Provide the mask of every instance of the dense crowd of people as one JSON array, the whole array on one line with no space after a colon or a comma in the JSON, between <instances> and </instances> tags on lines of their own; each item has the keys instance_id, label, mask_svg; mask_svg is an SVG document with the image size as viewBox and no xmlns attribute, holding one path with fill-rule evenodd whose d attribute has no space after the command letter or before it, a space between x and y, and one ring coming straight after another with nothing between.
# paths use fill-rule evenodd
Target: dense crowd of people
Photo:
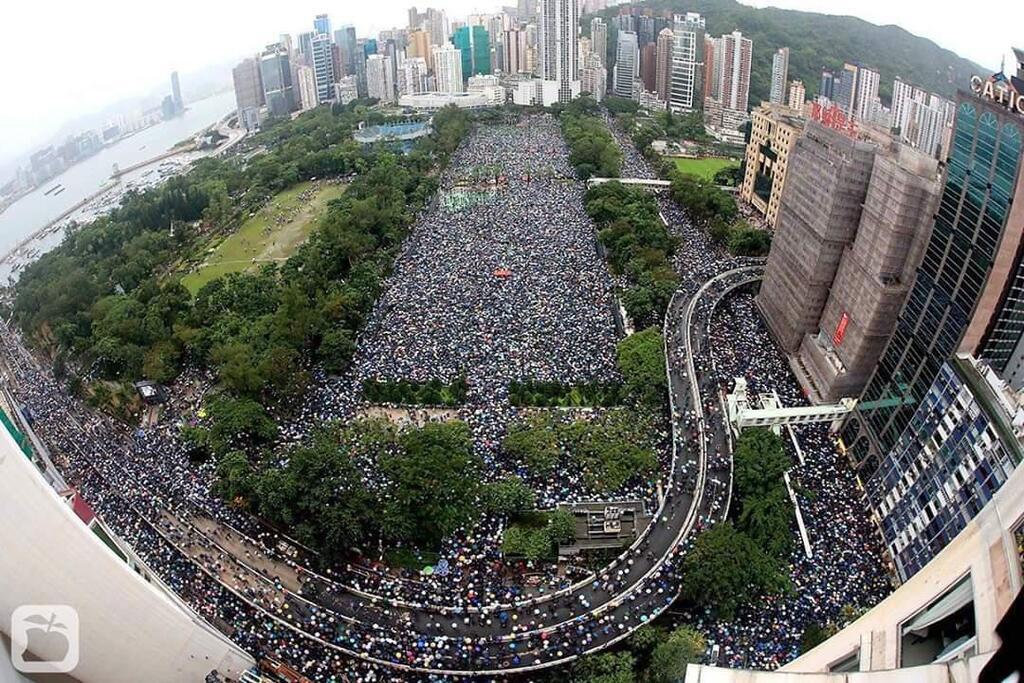
<instances>
[{"instance_id":1,"label":"dense crowd of people","mask_svg":"<svg viewBox=\"0 0 1024 683\"><path fill-rule=\"evenodd\" d=\"M616 639L657 616L677 595L679 561L687 545L677 546L700 473L698 439L705 438L704 494L697 512L697 529L721 520L728 510L730 470L717 387L745 375L754 391L775 387L788 405L803 399L745 296L703 296L695 316L704 333L694 337L701 406L692 405L680 324L688 301L708 279L747 262L727 257L663 194L658 199L664 221L680 241L673 263L684 281L667 315L676 442L661 455L665 467L674 449L672 477L663 477L664 508L652 482L631 482L616 496L646 499L657 513L640 543L595 574L537 570L543 576L530 587L508 578L498 544L503 520L490 517L446 540L439 555L451 570L430 577L396 576L383 567L349 565L315 573L313 557L247 515L226 506L211 493L212 465L190 462L170 420L140 431L84 408L26 351L14 330L0 328L0 343L9 385L64 475L108 524L196 611L225 625L232 639L250 652L275 656L316 680L377 680L383 669L354 655L421 669L494 670L565 659ZM583 187L571 178L567 151L554 120L541 115L514 125L481 127L459 148L441 181L440 198L421 213L360 339L351 373L338 379L319 374L298 419L282 428L282 440L294 441L325 420L351 418L357 411L362 380L452 380L465 375L470 392L457 414L469 424L490 478L521 471L521 464L504 461L499 442L518 416L506 398L510 381L547 380L569 383L615 380L614 286L596 248L593 225L583 210ZM847 471L821 428L803 428L798 435L806 459L793 476L817 497L801 501L815 553L810 560L795 551L791 565L795 590L725 624L694 614L695 624L722 646L723 664L774 667L793 657L805 624L834 618L845 604L872 604L887 587L863 507ZM579 473L560 472L536 491L541 507L585 497ZM655 177L649 166L613 121L610 127L624 149L624 177ZM461 192L477 193L473 202L440 201Z\"/></svg>"}]
</instances>

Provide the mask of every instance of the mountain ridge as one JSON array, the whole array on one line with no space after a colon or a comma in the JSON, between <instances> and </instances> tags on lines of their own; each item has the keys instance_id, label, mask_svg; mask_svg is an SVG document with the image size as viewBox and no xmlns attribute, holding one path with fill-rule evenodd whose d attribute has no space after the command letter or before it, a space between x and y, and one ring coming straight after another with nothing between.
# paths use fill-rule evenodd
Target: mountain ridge
<instances>
[{"instance_id":1,"label":"mountain ridge","mask_svg":"<svg viewBox=\"0 0 1024 683\"><path fill-rule=\"evenodd\" d=\"M918 36L895 24L878 25L850 15L835 15L769 7L759 8L741 4L735 0L652 0L631 6L648 8L657 13L668 9L674 13L697 12L705 17L707 35L719 36L737 29L753 41L750 92L751 107L768 98L773 53L780 47L790 47L788 80L803 80L809 99L819 94L821 68L840 69L845 61L856 62L879 69L881 76L879 94L885 104L890 103L893 80L898 76L920 87L952 99L958 88L966 89L971 75L988 73L986 69L925 37ZM608 19L619 13L617 7L595 13ZM615 26L609 26L609 52L613 54ZM583 23L589 28L589 17Z\"/></svg>"}]
</instances>

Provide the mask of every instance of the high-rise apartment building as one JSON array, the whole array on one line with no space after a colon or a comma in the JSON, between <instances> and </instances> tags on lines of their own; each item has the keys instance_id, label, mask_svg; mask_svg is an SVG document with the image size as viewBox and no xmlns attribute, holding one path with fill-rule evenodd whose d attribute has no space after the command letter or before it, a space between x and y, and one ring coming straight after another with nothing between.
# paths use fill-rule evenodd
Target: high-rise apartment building
<instances>
[{"instance_id":1,"label":"high-rise apartment building","mask_svg":"<svg viewBox=\"0 0 1024 683\"><path fill-rule=\"evenodd\" d=\"M705 99L710 98L718 100L721 94L720 90L721 84L723 52L724 44L721 38L715 38L705 35L704 51L704 59L705 63L704 74L705 79L703 91Z\"/></svg>"},{"instance_id":2,"label":"high-rise apartment building","mask_svg":"<svg viewBox=\"0 0 1024 683\"><path fill-rule=\"evenodd\" d=\"M270 116L286 116L296 108L296 99L293 89L292 72L287 49L279 44L274 44L267 47L260 57L260 71L264 92L264 97Z\"/></svg>"},{"instance_id":3,"label":"high-rise apartment building","mask_svg":"<svg viewBox=\"0 0 1024 683\"><path fill-rule=\"evenodd\" d=\"M540 76L545 82L557 84L547 86L545 93L555 92L558 102L567 102L579 95L580 87L577 40L580 14L580 0L540 0L539 42ZM546 107L554 102L544 101Z\"/></svg>"},{"instance_id":4,"label":"high-rise apartment building","mask_svg":"<svg viewBox=\"0 0 1024 683\"><path fill-rule=\"evenodd\" d=\"M383 102L394 102L397 97L397 74L396 61L386 54L374 54L367 58L366 67L368 96L379 99Z\"/></svg>"},{"instance_id":5,"label":"high-rise apartment building","mask_svg":"<svg viewBox=\"0 0 1024 683\"><path fill-rule=\"evenodd\" d=\"M450 25L445 11L429 8L426 12L425 22L423 26L429 32L430 36L431 44L435 46L442 46L448 43L450 38Z\"/></svg>"},{"instance_id":6,"label":"high-rise apartment building","mask_svg":"<svg viewBox=\"0 0 1024 683\"><path fill-rule=\"evenodd\" d=\"M989 361L996 373L1011 375L1014 351L1020 348L1024 306L1018 294L1024 271L1021 261L1024 232L1024 176L1020 173L1024 116L1008 109L1006 103L986 94L1018 87L1024 92L1024 81L1010 81L1000 74L986 81L979 78L972 83L977 93L958 93L956 123L946 169L945 182L930 238L907 300L899 315L893 335L843 432L843 440L863 479L869 478L888 458L944 364L957 352L971 353Z\"/></svg>"},{"instance_id":7,"label":"high-rise apartment building","mask_svg":"<svg viewBox=\"0 0 1024 683\"><path fill-rule=\"evenodd\" d=\"M748 105L752 51L752 40L743 37L740 31L735 32L721 36L723 53L722 64L720 94L720 99L723 108L741 112L746 112Z\"/></svg>"},{"instance_id":8,"label":"high-rise apartment building","mask_svg":"<svg viewBox=\"0 0 1024 683\"><path fill-rule=\"evenodd\" d=\"M750 139L746 148L745 174L740 187L740 197L764 217L768 225L775 228L791 153L806 124L805 120L794 115L789 108L768 103L752 110L751 117Z\"/></svg>"},{"instance_id":9,"label":"high-rise apartment building","mask_svg":"<svg viewBox=\"0 0 1024 683\"><path fill-rule=\"evenodd\" d=\"M584 67L581 74L581 91L590 94L598 103L606 97L607 79L607 71L603 64L603 62L596 53L592 52L584 59Z\"/></svg>"},{"instance_id":10,"label":"high-rise apartment building","mask_svg":"<svg viewBox=\"0 0 1024 683\"><path fill-rule=\"evenodd\" d=\"M656 44L651 42L642 46L640 53L640 79L646 92L656 92L656 78L657 58Z\"/></svg>"},{"instance_id":11,"label":"high-rise apartment building","mask_svg":"<svg viewBox=\"0 0 1024 683\"><path fill-rule=\"evenodd\" d=\"M880 73L876 70L859 65L858 70L854 110L854 117L859 121L871 121L875 118L873 114L874 108L880 106L879 93Z\"/></svg>"},{"instance_id":12,"label":"high-rise apartment building","mask_svg":"<svg viewBox=\"0 0 1024 683\"><path fill-rule=\"evenodd\" d=\"M672 54L674 43L674 35L671 29L665 27L658 35L656 46L655 91L661 101L668 102L670 93L672 60Z\"/></svg>"},{"instance_id":13,"label":"high-rise apartment building","mask_svg":"<svg viewBox=\"0 0 1024 683\"><path fill-rule=\"evenodd\" d=\"M928 92L897 77L894 82L892 92L891 121L891 127L898 130L905 140L905 132L908 126L908 118L910 114L910 105L911 101L927 102Z\"/></svg>"},{"instance_id":14,"label":"high-rise apartment building","mask_svg":"<svg viewBox=\"0 0 1024 683\"><path fill-rule=\"evenodd\" d=\"M459 27L454 33L452 42L461 52L461 65L463 77L468 78L473 75L482 74L486 75L491 73L490 48L490 43L487 30L481 25Z\"/></svg>"},{"instance_id":15,"label":"high-rise apartment building","mask_svg":"<svg viewBox=\"0 0 1024 683\"><path fill-rule=\"evenodd\" d=\"M464 92L464 83L462 75L462 57L460 49L448 44L436 47L432 50L437 91L451 94Z\"/></svg>"},{"instance_id":16,"label":"high-rise apartment building","mask_svg":"<svg viewBox=\"0 0 1024 683\"><path fill-rule=\"evenodd\" d=\"M429 32L421 29L411 31L408 35L408 40L409 44L406 51L407 56L411 58L420 58L424 59L429 69L432 68L432 55Z\"/></svg>"},{"instance_id":17,"label":"high-rise apartment building","mask_svg":"<svg viewBox=\"0 0 1024 683\"><path fill-rule=\"evenodd\" d=\"M421 57L407 57L399 64L398 79L398 95L413 95L428 92L428 72L426 60Z\"/></svg>"},{"instance_id":18,"label":"high-rise apartment building","mask_svg":"<svg viewBox=\"0 0 1024 683\"><path fill-rule=\"evenodd\" d=\"M350 75L341 77L334 87L335 93L335 99L340 105L345 105L359 98L358 89L358 78L354 75Z\"/></svg>"},{"instance_id":19,"label":"high-rise apartment building","mask_svg":"<svg viewBox=\"0 0 1024 683\"><path fill-rule=\"evenodd\" d=\"M591 22L591 40L592 50L600 59L603 65L607 67L608 55L608 46L607 42L608 28L604 21L601 17L595 17Z\"/></svg>"},{"instance_id":20,"label":"high-rise apartment building","mask_svg":"<svg viewBox=\"0 0 1024 683\"><path fill-rule=\"evenodd\" d=\"M252 58L247 58L234 67L232 74L233 83L237 109L242 110L252 108L258 108L264 104L263 86L260 75L259 62Z\"/></svg>"},{"instance_id":21,"label":"high-rise apartment building","mask_svg":"<svg viewBox=\"0 0 1024 683\"><path fill-rule=\"evenodd\" d=\"M773 335L786 352L796 352L805 334L815 333L844 249L856 233L871 171L875 149L874 145L856 140L840 132L811 121L790 154L772 247L757 302Z\"/></svg>"},{"instance_id":22,"label":"high-rise apartment building","mask_svg":"<svg viewBox=\"0 0 1024 683\"><path fill-rule=\"evenodd\" d=\"M705 20L700 14L690 12L683 15L674 15L673 26L674 41L670 82L669 108L675 111L691 111L700 108L702 89Z\"/></svg>"},{"instance_id":23,"label":"high-rise apartment building","mask_svg":"<svg viewBox=\"0 0 1024 683\"><path fill-rule=\"evenodd\" d=\"M515 74L528 72L527 54L528 48L526 31L518 29L512 29L505 32L502 48L503 54L503 72L510 74Z\"/></svg>"},{"instance_id":24,"label":"high-rise apartment building","mask_svg":"<svg viewBox=\"0 0 1024 683\"><path fill-rule=\"evenodd\" d=\"M833 87L834 95L833 99L837 106L850 118L860 121L868 122L873 120L875 108L881 106L878 95L880 75L877 70L854 63L845 63Z\"/></svg>"},{"instance_id":25,"label":"high-rise apartment building","mask_svg":"<svg viewBox=\"0 0 1024 683\"><path fill-rule=\"evenodd\" d=\"M639 53L637 43L637 36L634 32L619 30L617 37L617 44L616 59L613 76L613 91L616 96L632 99L634 95L634 83L637 79L639 74Z\"/></svg>"},{"instance_id":26,"label":"high-rise apartment building","mask_svg":"<svg viewBox=\"0 0 1024 683\"><path fill-rule=\"evenodd\" d=\"M314 68L303 64L295 66L295 83L298 93L299 109L302 111L307 111L314 108L320 103L317 83Z\"/></svg>"},{"instance_id":27,"label":"high-rise apartment building","mask_svg":"<svg viewBox=\"0 0 1024 683\"><path fill-rule=\"evenodd\" d=\"M773 56L771 77L770 94L769 101L773 103L783 103L786 98L787 92L789 57L789 47L782 47L777 50Z\"/></svg>"},{"instance_id":28,"label":"high-rise apartment building","mask_svg":"<svg viewBox=\"0 0 1024 683\"><path fill-rule=\"evenodd\" d=\"M789 108L795 111L798 115L803 116L805 107L806 97L806 93L805 88L802 82L798 80L793 80L789 85L787 104Z\"/></svg>"},{"instance_id":29,"label":"high-rise apartment building","mask_svg":"<svg viewBox=\"0 0 1024 683\"><path fill-rule=\"evenodd\" d=\"M805 335L798 354L799 376L809 395L818 400L829 402L857 395L862 391L893 330L897 316L907 296L928 239L940 191L938 166L935 160L891 138L875 154L856 234L851 243L845 247L816 331Z\"/></svg>"},{"instance_id":30,"label":"high-rise apartment building","mask_svg":"<svg viewBox=\"0 0 1024 683\"><path fill-rule=\"evenodd\" d=\"M311 65L314 71L318 101L324 103L331 101L333 97L333 85L336 80L333 65L332 44L329 34L318 34L311 40Z\"/></svg>"}]
</instances>

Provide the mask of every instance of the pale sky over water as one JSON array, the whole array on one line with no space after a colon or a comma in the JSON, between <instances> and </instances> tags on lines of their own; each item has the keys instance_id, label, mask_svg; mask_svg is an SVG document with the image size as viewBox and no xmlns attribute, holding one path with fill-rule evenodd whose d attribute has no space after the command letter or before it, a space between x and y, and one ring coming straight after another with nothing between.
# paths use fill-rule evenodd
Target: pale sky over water
<instances>
[{"instance_id":1,"label":"pale sky over water","mask_svg":"<svg viewBox=\"0 0 1024 683\"><path fill-rule=\"evenodd\" d=\"M51 0L43 2L0 0L0 24L4 29L6 56L0 63L3 96L0 111L0 162L51 136L63 122L126 98L142 95L166 83L172 69L184 73L252 53L284 31L294 33L309 29L315 13L328 12L335 26L353 22L361 35L406 24L407 10L413 0L376 0L369 2L346 0L247 0L175 0L171 2L141 2L137 0ZM854 15L875 23L893 23L990 68L997 69L1002 52L1014 43L1024 44L1024 3L1004 0L980 0L957 4L961 11L943 9L949 0L743 0L748 4ZM457 18L472 12L491 12L515 0L420 0L417 5L442 7Z\"/></svg>"}]
</instances>

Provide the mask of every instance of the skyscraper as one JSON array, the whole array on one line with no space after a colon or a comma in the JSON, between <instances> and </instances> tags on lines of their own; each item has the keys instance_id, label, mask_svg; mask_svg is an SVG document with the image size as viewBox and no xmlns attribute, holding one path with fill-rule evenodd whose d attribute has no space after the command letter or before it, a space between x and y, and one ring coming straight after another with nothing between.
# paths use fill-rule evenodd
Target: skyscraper
<instances>
[{"instance_id":1,"label":"skyscraper","mask_svg":"<svg viewBox=\"0 0 1024 683\"><path fill-rule=\"evenodd\" d=\"M613 76L613 92L618 97L632 99L634 94L634 82L637 78L639 73L639 58L637 42L637 36L634 32L621 30L617 34L617 44L616 59Z\"/></svg>"},{"instance_id":2,"label":"skyscraper","mask_svg":"<svg viewBox=\"0 0 1024 683\"><path fill-rule=\"evenodd\" d=\"M580 89L577 42L580 13L579 0L540 0L539 47L542 80L550 84L544 89L545 93L553 93L555 98L545 97L544 105L548 106L555 102L546 100L551 99L560 102L567 102L579 95Z\"/></svg>"},{"instance_id":3,"label":"skyscraper","mask_svg":"<svg viewBox=\"0 0 1024 683\"><path fill-rule=\"evenodd\" d=\"M423 57L413 57L404 59L400 66L398 82L398 89L399 95L406 95L419 94L428 91L427 84L428 73L426 61Z\"/></svg>"},{"instance_id":4,"label":"skyscraper","mask_svg":"<svg viewBox=\"0 0 1024 683\"><path fill-rule=\"evenodd\" d=\"M382 102L393 102L395 98L395 78L391 60L384 54L373 54L368 57L366 63L367 92L369 97L378 99Z\"/></svg>"},{"instance_id":5,"label":"skyscraper","mask_svg":"<svg viewBox=\"0 0 1024 683\"><path fill-rule=\"evenodd\" d=\"M891 127L898 130L905 140L910 112L910 105L911 101L926 102L928 93L922 89L915 86L897 77L894 82L892 92Z\"/></svg>"},{"instance_id":6,"label":"skyscraper","mask_svg":"<svg viewBox=\"0 0 1024 683\"><path fill-rule=\"evenodd\" d=\"M929 235L940 189L937 161L904 145L891 144L877 148L855 236L844 249L816 330L804 336L798 353L800 373L808 393L825 402L859 394L864 387L893 330L898 312L905 300Z\"/></svg>"},{"instance_id":7,"label":"skyscraper","mask_svg":"<svg viewBox=\"0 0 1024 683\"><path fill-rule=\"evenodd\" d=\"M315 17L313 25L314 25L314 30L316 34L324 34L330 37L332 33L330 20L327 14L320 14Z\"/></svg>"},{"instance_id":8,"label":"skyscraper","mask_svg":"<svg viewBox=\"0 0 1024 683\"><path fill-rule=\"evenodd\" d=\"M872 114L876 106L880 106L879 93L880 73L876 70L859 65L858 70L854 109L854 117L859 121L869 121L873 119Z\"/></svg>"},{"instance_id":9,"label":"skyscraper","mask_svg":"<svg viewBox=\"0 0 1024 683\"><path fill-rule=\"evenodd\" d=\"M481 25L459 27L454 33L452 43L461 51L462 73L464 78L479 74L491 74L490 53L490 43L487 30Z\"/></svg>"},{"instance_id":10,"label":"skyscraper","mask_svg":"<svg viewBox=\"0 0 1024 683\"><path fill-rule=\"evenodd\" d=\"M674 15L673 22L674 41L670 85L669 107L674 111L688 111L700 108L703 89L703 55L705 20L700 14L690 12L683 15Z\"/></svg>"},{"instance_id":11,"label":"skyscraper","mask_svg":"<svg viewBox=\"0 0 1024 683\"><path fill-rule=\"evenodd\" d=\"M844 133L811 121L789 154L775 232L762 286L756 300L774 337L786 352L796 352L805 334L815 332L844 248L853 238L857 229L875 152L875 145L850 138Z\"/></svg>"},{"instance_id":12,"label":"skyscraper","mask_svg":"<svg viewBox=\"0 0 1024 683\"><path fill-rule=\"evenodd\" d=\"M316 77L314 68L306 65L298 65L295 70L295 81L299 96L299 106L302 111L307 111L316 107L320 103Z\"/></svg>"},{"instance_id":13,"label":"skyscraper","mask_svg":"<svg viewBox=\"0 0 1024 683\"><path fill-rule=\"evenodd\" d=\"M722 40L705 35L704 42L703 91L702 98L712 98L716 99L721 95L719 90L721 77Z\"/></svg>"},{"instance_id":14,"label":"skyscraper","mask_svg":"<svg viewBox=\"0 0 1024 683\"><path fill-rule=\"evenodd\" d=\"M292 77L292 72L287 50L281 44L273 44L268 46L260 57L260 71L266 105L271 116L286 116L296 108L296 101L293 90Z\"/></svg>"},{"instance_id":15,"label":"skyscraper","mask_svg":"<svg viewBox=\"0 0 1024 683\"><path fill-rule=\"evenodd\" d=\"M845 62L843 68L833 81L833 102L849 117L853 117L855 113L858 76L859 70L857 65Z\"/></svg>"},{"instance_id":16,"label":"skyscraper","mask_svg":"<svg viewBox=\"0 0 1024 683\"><path fill-rule=\"evenodd\" d=\"M819 90L819 95L833 101L834 95L834 76L832 71L827 69L822 69Z\"/></svg>"},{"instance_id":17,"label":"skyscraper","mask_svg":"<svg viewBox=\"0 0 1024 683\"><path fill-rule=\"evenodd\" d=\"M973 353L991 361L996 372L1012 374L1011 358L1021 345L1020 322L1024 309L1018 293L1024 274L1021 262L1024 226L1024 174L1020 173L1024 116L1010 111L1004 103L985 97L983 88L980 93L958 92L956 123L942 192L931 235L907 301L897 319L895 331L842 434L848 453L864 478L869 477L890 454L943 364L958 351ZM1012 87L1000 73L978 88Z\"/></svg>"},{"instance_id":18,"label":"skyscraper","mask_svg":"<svg viewBox=\"0 0 1024 683\"><path fill-rule=\"evenodd\" d=\"M517 29L512 29L505 32L502 44L503 60L503 72L511 74L521 73L529 70L527 63L527 40L525 31Z\"/></svg>"},{"instance_id":19,"label":"skyscraper","mask_svg":"<svg viewBox=\"0 0 1024 683\"><path fill-rule=\"evenodd\" d=\"M339 49L343 75L355 75L357 67L357 43L355 27L351 25L346 25L335 32L334 37Z\"/></svg>"},{"instance_id":20,"label":"skyscraper","mask_svg":"<svg viewBox=\"0 0 1024 683\"><path fill-rule=\"evenodd\" d=\"M646 43L641 49L640 54L640 79L643 84L644 91L652 92L656 92L657 52L655 42Z\"/></svg>"},{"instance_id":21,"label":"skyscraper","mask_svg":"<svg viewBox=\"0 0 1024 683\"><path fill-rule=\"evenodd\" d=\"M311 57L315 78L317 95L320 103L330 102L333 98L333 86L335 79L333 65L332 44L329 34L317 34L311 41Z\"/></svg>"},{"instance_id":22,"label":"skyscraper","mask_svg":"<svg viewBox=\"0 0 1024 683\"><path fill-rule=\"evenodd\" d=\"M182 98L179 78L177 70L171 73L171 79L172 97L176 112L184 112L184 107L183 98Z\"/></svg>"},{"instance_id":23,"label":"skyscraper","mask_svg":"<svg viewBox=\"0 0 1024 683\"><path fill-rule=\"evenodd\" d=\"M671 79L673 41L673 33L671 29L665 28L659 34L657 38L656 49L655 89L660 100L667 102L669 98Z\"/></svg>"},{"instance_id":24,"label":"skyscraper","mask_svg":"<svg viewBox=\"0 0 1024 683\"><path fill-rule=\"evenodd\" d=\"M461 67L462 62L460 50L449 44L442 46L433 47L433 58L436 83L436 91L444 93L459 93L464 92L464 84Z\"/></svg>"},{"instance_id":25,"label":"skyscraper","mask_svg":"<svg viewBox=\"0 0 1024 683\"><path fill-rule=\"evenodd\" d=\"M782 47L777 50L773 56L771 82L770 94L769 101L773 103L781 103L785 101L788 78L789 47Z\"/></svg>"},{"instance_id":26,"label":"skyscraper","mask_svg":"<svg viewBox=\"0 0 1024 683\"><path fill-rule=\"evenodd\" d=\"M608 28L604 21L601 17L596 17L591 20L591 43L593 53L597 55L603 64L607 67L608 56L607 35Z\"/></svg>"},{"instance_id":27,"label":"skyscraper","mask_svg":"<svg viewBox=\"0 0 1024 683\"><path fill-rule=\"evenodd\" d=\"M789 85L787 104L789 108L795 110L799 115L803 116L806 99L806 92L802 81L794 80Z\"/></svg>"},{"instance_id":28,"label":"skyscraper","mask_svg":"<svg viewBox=\"0 0 1024 683\"><path fill-rule=\"evenodd\" d=\"M259 108L264 102L264 97L258 60L251 58L246 58L233 69L232 74L235 97L238 110L253 108Z\"/></svg>"},{"instance_id":29,"label":"skyscraper","mask_svg":"<svg viewBox=\"0 0 1024 683\"><path fill-rule=\"evenodd\" d=\"M743 37L740 31L733 32L722 36L723 52L720 100L723 108L746 113L748 103L752 49L752 40Z\"/></svg>"},{"instance_id":30,"label":"skyscraper","mask_svg":"<svg viewBox=\"0 0 1024 683\"><path fill-rule=\"evenodd\" d=\"M432 59L430 39L429 33L422 29L418 29L408 33L408 41L407 56L411 58L423 58L427 65L428 69L432 68Z\"/></svg>"},{"instance_id":31,"label":"skyscraper","mask_svg":"<svg viewBox=\"0 0 1024 683\"><path fill-rule=\"evenodd\" d=\"M298 36L298 54L300 61L312 67L312 43L313 39L317 34L313 31L300 33Z\"/></svg>"},{"instance_id":32,"label":"skyscraper","mask_svg":"<svg viewBox=\"0 0 1024 683\"><path fill-rule=\"evenodd\" d=\"M596 53L591 52L586 57L584 61L581 78L581 88L582 92L589 93L598 103L606 97L607 79L607 71L603 64L603 62Z\"/></svg>"},{"instance_id":33,"label":"skyscraper","mask_svg":"<svg viewBox=\"0 0 1024 683\"><path fill-rule=\"evenodd\" d=\"M450 37L450 25L445 11L432 8L428 8L426 12L426 17L423 26L430 34L431 44L437 46L441 46L447 44Z\"/></svg>"}]
</instances>

